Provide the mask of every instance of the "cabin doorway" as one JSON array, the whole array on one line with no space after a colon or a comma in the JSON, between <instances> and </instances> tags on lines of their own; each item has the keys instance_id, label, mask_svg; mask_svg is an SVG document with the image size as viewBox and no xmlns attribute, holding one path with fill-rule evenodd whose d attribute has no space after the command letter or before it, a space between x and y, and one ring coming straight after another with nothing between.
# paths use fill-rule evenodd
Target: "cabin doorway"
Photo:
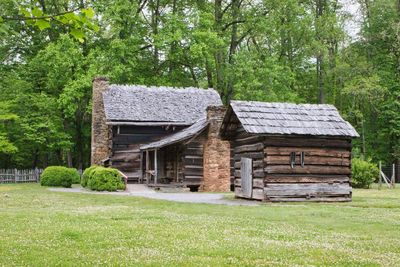
<instances>
[{"instance_id":1,"label":"cabin doorway","mask_svg":"<svg viewBox=\"0 0 400 267\"><path fill-rule=\"evenodd\" d=\"M252 159L250 158L246 158L242 157L241 160L241 169L240 167L241 173L240 171L241 179L241 185L243 197L250 198L252 198L253 184L253 172Z\"/></svg>"},{"instance_id":2,"label":"cabin doorway","mask_svg":"<svg viewBox=\"0 0 400 267\"><path fill-rule=\"evenodd\" d=\"M142 176L141 183L145 183L149 185L161 185L176 184L183 183L182 174L182 157L181 150L179 146L170 146L162 148L147 150L142 151L141 176Z\"/></svg>"}]
</instances>

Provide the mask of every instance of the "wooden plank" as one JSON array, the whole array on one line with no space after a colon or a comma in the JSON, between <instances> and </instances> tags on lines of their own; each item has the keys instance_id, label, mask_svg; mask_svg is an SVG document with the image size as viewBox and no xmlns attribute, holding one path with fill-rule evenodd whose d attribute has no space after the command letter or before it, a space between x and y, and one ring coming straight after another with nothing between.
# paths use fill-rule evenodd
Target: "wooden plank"
<instances>
[{"instance_id":1,"label":"wooden plank","mask_svg":"<svg viewBox=\"0 0 400 267\"><path fill-rule=\"evenodd\" d=\"M326 197L315 196L311 197L272 197L265 199L266 201L273 202L347 202L351 201L351 196L336 196Z\"/></svg>"},{"instance_id":2,"label":"wooden plank","mask_svg":"<svg viewBox=\"0 0 400 267\"><path fill-rule=\"evenodd\" d=\"M203 166L201 165L185 165L185 169L197 169L202 170L203 168Z\"/></svg>"},{"instance_id":3,"label":"wooden plank","mask_svg":"<svg viewBox=\"0 0 400 267\"><path fill-rule=\"evenodd\" d=\"M242 157L246 158L250 158L254 160L257 159L263 159L264 157L264 152L252 152L248 153L243 153L239 154L239 153L234 155L234 160L236 161L240 161Z\"/></svg>"},{"instance_id":4,"label":"wooden plank","mask_svg":"<svg viewBox=\"0 0 400 267\"><path fill-rule=\"evenodd\" d=\"M306 154L304 162L306 163L304 164L319 165L341 166L349 166L350 164L350 158L332 157L310 156ZM290 155L281 156L275 155L266 155L265 160L266 164L274 165L290 164ZM300 155L296 155L296 165L300 165Z\"/></svg>"},{"instance_id":5,"label":"wooden plank","mask_svg":"<svg viewBox=\"0 0 400 267\"><path fill-rule=\"evenodd\" d=\"M256 169L260 168L264 168L264 161L262 160L253 160L253 168ZM236 161L238 162L234 162L234 169L240 169L240 161Z\"/></svg>"},{"instance_id":6,"label":"wooden plank","mask_svg":"<svg viewBox=\"0 0 400 267\"><path fill-rule=\"evenodd\" d=\"M267 147L263 150L266 154L267 155L280 155L285 156L290 155L291 152L296 152L300 153L300 152L304 151L306 156L318 156L322 157L327 156L325 157L350 158L351 152L347 149L331 148L333 149L322 148L318 148L300 147L302 148L294 147L284 146L282 147Z\"/></svg>"},{"instance_id":7,"label":"wooden plank","mask_svg":"<svg viewBox=\"0 0 400 267\"><path fill-rule=\"evenodd\" d=\"M158 163L157 156L157 150L158 149L154 150L154 184L157 184L158 175L158 171L157 164Z\"/></svg>"},{"instance_id":8,"label":"wooden plank","mask_svg":"<svg viewBox=\"0 0 400 267\"><path fill-rule=\"evenodd\" d=\"M253 188L262 188L262 190L265 186L264 179L260 178L253 178ZM236 186L240 186L241 188L241 180L240 178L236 178L235 180L234 178L234 185Z\"/></svg>"},{"instance_id":9,"label":"wooden plank","mask_svg":"<svg viewBox=\"0 0 400 267\"><path fill-rule=\"evenodd\" d=\"M203 176L203 169L187 169L185 168L183 172L185 176Z\"/></svg>"},{"instance_id":10,"label":"wooden plank","mask_svg":"<svg viewBox=\"0 0 400 267\"><path fill-rule=\"evenodd\" d=\"M189 175L185 175L185 179L196 179L200 180L203 179L203 176L199 176Z\"/></svg>"},{"instance_id":11,"label":"wooden plank","mask_svg":"<svg viewBox=\"0 0 400 267\"><path fill-rule=\"evenodd\" d=\"M351 139L338 139L318 138L316 137L302 138L286 137L288 138L270 137L265 137L264 142L265 146L282 146L305 147L321 147L344 148L351 148Z\"/></svg>"},{"instance_id":12,"label":"wooden plank","mask_svg":"<svg viewBox=\"0 0 400 267\"><path fill-rule=\"evenodd\" d=\"M350 178L348 176L344 175L300 175L296 174L290 175L268 174L265 178L265 182L270 183L333 183L337 182L338 183L342 183L349 182Z\"/></svg>"},{"instance_id":13,"label":"wooden plank","mask_svg":"<svg viewBox=\"0 0 400 267\"><path fill-rule=\"evenodd\" d=\"M184 152L184 154L185 156L190 155L194 155L203 156L203 149L201 148L186 148Z\"/></svg>"},{"instance_id":14,"label":"wooden plank","mask_svg":"<svg viewBox=\"0 0 400 267\"><path fill-rule=\"evenodd\" d=\"M243 193L243 191L241 187L237 187L237 185L234 190L235 194L235 197L239 197L244 198L245 196Z\"/></svg>"},{"instance_id":15,"label":"wooden plank","mask_svg":"<svg viewBox=\"0 0 400 267\"><path fill-rule=\"evenodd\" d=\"M257 143L263 140L263 137L262 137L258 135L249 135L251 136L246 136L242 138L235 138L233 142L232 141L232 146L235 147L247 144Z\"/></svg>"},{"instance_id":16,"label":"wooden plank","mask_svg":"<svg viewBox=\"0 0 400 267\"><path fill-rule=\"evenodd\" d=\"M292 169L290 165L271 165L264 168L265 173L270 174L339 174L348 175L352 172L351 171L349 167L331 166L309 165L303 166L305 167L297 166L293 168Z\"/></svg>"},{"instance_id":17,"label":"wooden plank","mask_svg":"<svg viewBox=\"0 0 400 267\"><path fill-rule=\"evenodd\" d=\"M203 160L202 156L201 158L189 158L189 159L185 157L183 161L185 165L192 165L203 166Z\"/></svg>"},{"instance_id":18,"label":"wooden plank","mask_svg":"<svg viewBox=\"0 0 400 267\"><path fill-rule=\"evenodd\" d=\"M276 196L316 196L339 195L350 195L352 190L351 186L348 184L336 184L338 183L333 184L323 183L309 184L311 183L302 184L298 183L294 184L271 184L269 183L265 186L264 191L267 197Z\"/></svg>"},{"instance_id":19,"label":"wooden plank","mask_svg":"<svg viewBox=\"0 0 400 267\"><path fill-rule=\"evenodd\" d=\"M262 143L257 143L253 144L245 145L235 147L234 150L235 155L237 153L252 152L256 152L263 151L264 147L264 144Z\"/></svg>"},{"instance_id":20,"label":"wooden plank","mask_svg":"<svg viewBox=\"0 0 400 267\"><path fill-rule=\"evenodd\" d=\"M244 196L250 198L252 197L252 188L253 176L252 163L252 159L250 158L242 158L241 161L241 186L243 193Z\"/></svg>"},{"instance_id":21,"label":"wooden plank","mask_svg":"<svg viewBox=\"0 0 400 267\"><path fill-rule=\"evenodd\" d=\"M264 200L265 196L264 191L261 187L261 189L259 188L254 188L252 191L252 197L250 198L260 200Z\"/></svg>"},{"instance_id":22,"label":"wooden plank","mask_svg":"<svg viewBox=\"0 0 400 267\"><path fill-rule=\"evenodd\" d=\"M146 182L148 186L149 182L150 174L148 173L150 166L150 164L149 159L150 159L149 155L149 151L147 149L146 152Z\"/></svg>"},{"instance_id":23,"label":"wooden plank","mask_svg":"<svg viewBox=\"0 0 400 267\"><path fill-rule=\"evenodd\" d=\"M263 169L256 169L258 170L253 170L252 175L255 178L263 178L265 177L265 173ZM235 170L234 175L236 177L241 177L241 170Z\"/></svg>"}]
</instances>

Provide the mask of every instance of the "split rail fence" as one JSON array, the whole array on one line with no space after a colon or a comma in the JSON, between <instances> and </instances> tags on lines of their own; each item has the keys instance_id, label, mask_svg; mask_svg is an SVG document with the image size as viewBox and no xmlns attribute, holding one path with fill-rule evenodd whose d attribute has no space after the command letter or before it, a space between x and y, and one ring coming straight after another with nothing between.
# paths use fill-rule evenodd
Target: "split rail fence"
<instances>
[{"instance_id":1,"label":"split rail fence","mask_svg":"<svg viewBox=\"0 0 400 267\"><path fill-rule=\"evenodd\" d=\"M0 184L5 183L22 183L39 182L40 180L40 176L43 171L43 169L26 169L22 170L14 169L0 169Z\"/></svg>"}]
</instances>

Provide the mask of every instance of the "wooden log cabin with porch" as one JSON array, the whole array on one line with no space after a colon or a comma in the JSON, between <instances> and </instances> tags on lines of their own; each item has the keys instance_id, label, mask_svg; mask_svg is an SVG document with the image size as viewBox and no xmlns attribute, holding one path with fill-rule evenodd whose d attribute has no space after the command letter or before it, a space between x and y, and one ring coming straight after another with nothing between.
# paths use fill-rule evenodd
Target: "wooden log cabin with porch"
<instances>
[{"instance_id":1,"label":"wooden log cabin with porch","mask_svg":"<svg viewBox=\"0 0 400 267\"><path fill-rule=\"evenodd\" d=\"M126 175L129 183L144 183L155 187L166 186L187 187L192 190L213 191L228 191L230 187L229 142L221 140L218 134L225 111L218 93L211 89L189 88L151 87L132 85L109 85L107 78L97 77L93 82L92 137L92 164L111 166L118 169Z\"/></svg>"},{"instance_id":2,"label":"wooden log cabin with porch","mask_svg":"<svg viewBox=\"0 0 400 267\"><path fill-rule=\"evenodd\" d=\"M281 103L269 103L245 101L231 101L221 127L221 136L231 142L234 185L236 197L269 201L350 201L352 192L350 176L351 172L351 146L352 138L358 137L357 131L347 122L343 120L334 106L330 105L297 104Z\"/></svg>"}]
</instances>

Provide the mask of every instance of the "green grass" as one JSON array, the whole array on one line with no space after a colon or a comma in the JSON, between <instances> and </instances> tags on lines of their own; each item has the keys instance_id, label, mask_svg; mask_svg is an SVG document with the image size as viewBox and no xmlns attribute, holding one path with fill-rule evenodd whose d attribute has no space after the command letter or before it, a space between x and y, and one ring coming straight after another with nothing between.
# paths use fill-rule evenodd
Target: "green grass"
<instances>
[{"instance_id":1,"label":"green grass","mask_svg":"<svg viewBox=\"0 0 400 267\"><path fill-rule=\"evenodd\" d=\"M247 266L263 265L284 266L302 265L329 266L400 266L400 189L390 190L354 190L353 203L299 203L263 204L257 207L245 207L201 204L186 204L132 197L51 192L37 185L0 185L0 266L26 265L33 266L125 265L174 266L226 266L230 265Z\"/></svg>"}]
</instances>

